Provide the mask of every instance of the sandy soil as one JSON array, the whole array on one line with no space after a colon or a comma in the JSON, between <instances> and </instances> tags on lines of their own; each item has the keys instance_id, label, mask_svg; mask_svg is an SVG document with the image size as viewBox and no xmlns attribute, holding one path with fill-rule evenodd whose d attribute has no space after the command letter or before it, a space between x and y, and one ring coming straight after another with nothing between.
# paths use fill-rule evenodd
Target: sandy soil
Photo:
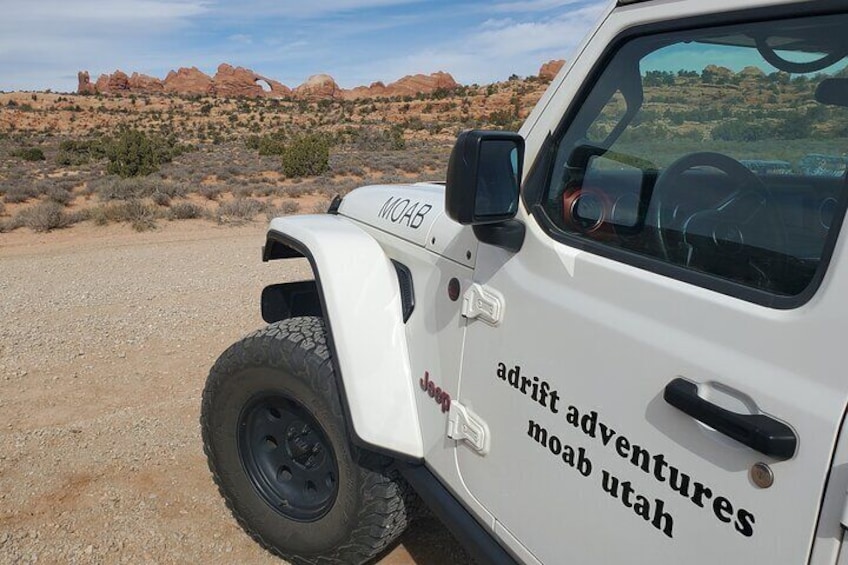
<instances>
[{"instance_id":1,"label":"sandy soil","mask_svg":"<svg viewBox=\"0 0 848 565\"><path fill-rule=\"evenodd\" d=\"M259 258L266 225L257 223L235 228L198 221L164 223L156 232L138 234L123 226L96 227L87 225L49 234L34 234L25 229L0 235L0 512L0 563L281 563L245 536L227 511L212 482L202 451L198 421L200 394L209 367L222 350L248 332L262 325L257 301L264 284L309 277L308 264L296 261L263 264ZM426 519L416 524L380 563L434 564L468 562L461 550L436 520Z\"/></svg>"}]
</instances>

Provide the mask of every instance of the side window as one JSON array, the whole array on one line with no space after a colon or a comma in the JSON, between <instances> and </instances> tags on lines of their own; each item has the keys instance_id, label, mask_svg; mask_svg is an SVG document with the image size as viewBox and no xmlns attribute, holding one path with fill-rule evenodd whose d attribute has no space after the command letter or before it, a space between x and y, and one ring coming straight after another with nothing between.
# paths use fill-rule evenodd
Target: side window
<instances>
[{"instance_id":1,"label":"side window","mask_svg":"<svg viewBox=\"0 0 848 565\"><path fill-rule=\"evenodd\" d=\"M809 292L826 265L844 212L848 161L848 48L841 38L848 25L848 17L842 15L758 23L641 37L628 42L616 52L557 141L556 156L542 202L542 216L552 235L572 242L576 236L587 249L628 258L642 256L670 267L669 273L690 273L706 287L746 288L778 297L795 297Z\"/></svg>"}]
</instances>

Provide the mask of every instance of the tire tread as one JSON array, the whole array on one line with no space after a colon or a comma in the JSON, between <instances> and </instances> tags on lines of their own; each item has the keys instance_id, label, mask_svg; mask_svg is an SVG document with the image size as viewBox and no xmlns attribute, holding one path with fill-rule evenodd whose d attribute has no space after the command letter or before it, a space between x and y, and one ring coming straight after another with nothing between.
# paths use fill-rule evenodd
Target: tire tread
<instances>
[{"instance_id":1,"label":"tire tread","mask_svg":"<svg viewBox=\"0 0 848 565\"><path fill-rule=\"evenodd\" d=\"M281 369L301 377L312 390L329 402L333 415L343 419L341 404L323 321L317 317L297 317L271 324L250 334L227 349L218 359L211 370L202 396L201 425L205 453L212 476L226 505L240 526L259 544L271 553L298 565L330 565L366 562L387 548L406 528L418 504L417 497L397 470L391 467L391 459L350 445L350 450L360 477L359 508L346 540L326 554L306 557L287 553L284 548L277 547L252 526L239 512L230 494L223 486L214 452L210 447L211 430L210 417L214 398L222 383L240 369L247 367L268 367Z\"/></svg>"}]
</instances>

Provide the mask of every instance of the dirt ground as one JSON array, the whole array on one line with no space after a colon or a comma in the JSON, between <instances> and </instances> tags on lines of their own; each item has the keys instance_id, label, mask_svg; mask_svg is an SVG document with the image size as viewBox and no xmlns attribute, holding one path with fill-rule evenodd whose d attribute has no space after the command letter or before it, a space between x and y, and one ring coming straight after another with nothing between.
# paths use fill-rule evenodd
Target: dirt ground
<instances>
[{"instance_id":1,"label":"dirt ground","mask_svg":"<svg viewBox=\"0 0 848 565\"><path fill-rule=\"evenodd\" d=\"M262 324L257 301L264 284L309 277L308 265L298 261L263 264L259 257L266 224L259 222L240 227L222 227L203 221L164 222L157 231L139 234L124 226L95 227L86 224L58 232L35 234L23 229L0 235L0 495L0 563L281 563L245 536L226 509L211 480L202 451L198 421L201 390L209 367L228 345ZM469 562L457 544L435 519L424 519L413 527L380 563L444 564Z\"/></svg>"}]
</instances>

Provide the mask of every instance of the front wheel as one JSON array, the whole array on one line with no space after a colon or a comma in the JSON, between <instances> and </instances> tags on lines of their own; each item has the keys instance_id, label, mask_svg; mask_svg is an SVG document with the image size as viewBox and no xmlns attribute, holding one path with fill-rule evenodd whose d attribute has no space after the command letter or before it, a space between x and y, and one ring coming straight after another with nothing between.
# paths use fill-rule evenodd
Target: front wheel
<instances>
[{"instance_id":1,"label":"front wheel","mask_svg":"<svg viewBox=\"0 0 848 565\"><path fill-rule=\"evenodd\" d=\"M222 354L210 372L203 394L201 420L204 448L212 475L235 518L248 534L269 551L294 563L363 563L385 549L406 527L413 494L398 473L389 468L390 460L354 447L349 442L322 318L302 317L277 322L244 338Z\"/></svg>"}]
</instances>

